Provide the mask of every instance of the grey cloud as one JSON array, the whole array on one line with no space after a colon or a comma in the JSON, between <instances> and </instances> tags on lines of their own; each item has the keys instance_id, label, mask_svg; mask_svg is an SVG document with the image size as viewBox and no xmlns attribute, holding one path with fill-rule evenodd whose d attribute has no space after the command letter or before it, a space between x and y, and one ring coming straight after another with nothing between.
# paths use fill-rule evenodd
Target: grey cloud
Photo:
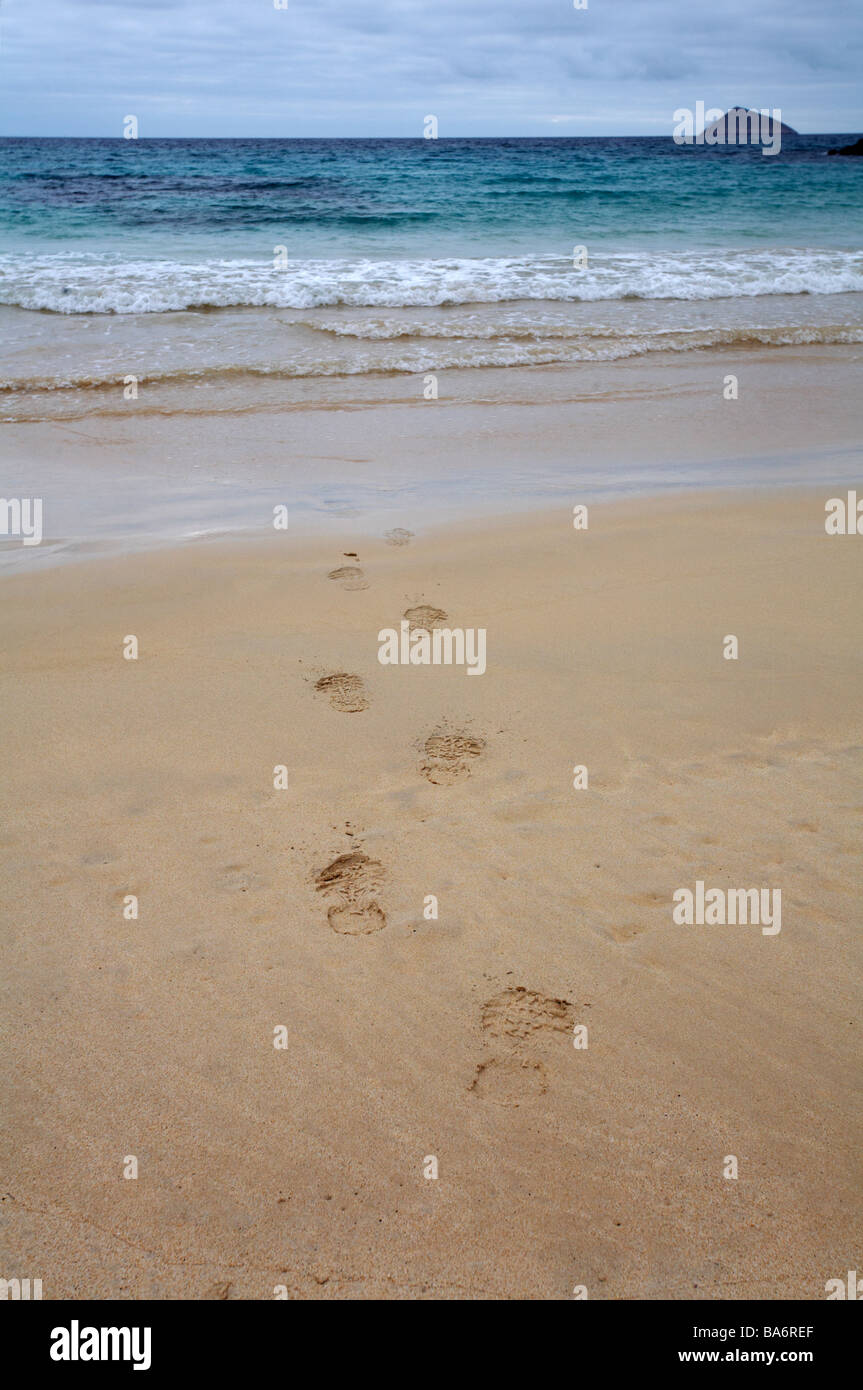
<instances>
[{"instance_id":1,"label":"grey cloud","mask_svg":"<svg viewBox=\"0 0 863 1390\"><path fill-rule=\"evenodd\" d=\"M124 114L139 115L142 135L419 135L424 115L437 114L443 134L650 133L669 128L677 106L744 104L781 107L786 119L802 128L855 131L863 120L857 75L863 34L863 8L838 0L727 0L715 5L686 0L589 0L588 11L575 11L568 0L291 0L288 11L276 11L271 0L10 0L3 8L0 68L2 130L14 134L117 134Z\"/></svg>"}]
</instances>

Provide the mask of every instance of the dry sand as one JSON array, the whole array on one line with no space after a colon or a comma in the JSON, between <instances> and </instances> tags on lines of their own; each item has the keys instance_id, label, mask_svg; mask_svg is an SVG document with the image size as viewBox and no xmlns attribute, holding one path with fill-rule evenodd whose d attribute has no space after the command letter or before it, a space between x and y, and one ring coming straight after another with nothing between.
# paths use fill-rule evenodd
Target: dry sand
<instances>
[{"instance_id":1,"label":"dry sand","mask_svg":"<svg viewBox=\"0 0 863 1390\"><path fill-rule=\"evenodd\" d=\"M7 579L3 587L5 774L3 992L6 1117L2 1163L2 1274L43 1278L45 1297L273 1298L404 1297L568 1298L582 1284L591 1298L824 1298L825 1281L859 1265L859 1078L861 749L860 537L827 538L819 494L692 498L592 507L588 532L573 532L566 506L555 514L419 535L404 546L364 539L197 546ZM377 632L423 604L488 633L488 672L378 664ZM674 925L671 894L695 884L782 889L782 928ZM723 660L724 635L739 636L740 660ZM573 790L573 765L588 766L589 789ZM138 635L139 660L122 659L125 635ZM139 920L124 920L124 895L139 896ZM288 766L289 789L273 789L276 764ZM573 1047L574 1025L588 1025L588 1049ZM438 897L438 920L422 914L428 894ZM276 1026L288 1028L288 1049L273 1048ZM129 1155L138 1157L138 1180L122 1177ZM733 1153L740 1178L722 1177Z\"/></svg>"}]
</instances>

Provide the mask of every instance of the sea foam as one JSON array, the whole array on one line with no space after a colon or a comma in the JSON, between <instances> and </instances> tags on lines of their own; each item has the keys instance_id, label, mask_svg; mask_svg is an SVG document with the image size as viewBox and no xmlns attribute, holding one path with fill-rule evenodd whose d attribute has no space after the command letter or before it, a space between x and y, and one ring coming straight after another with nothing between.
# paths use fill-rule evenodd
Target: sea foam
<instances>
[{"instance_id":1,"label":"sea foam","mask_svg":"<svg viewBox=\"0 0 863 1390\"><path fill-rule=\"evenodd\" d=\"M546 256L478 259L356 260L288 260L285 269L275 269L272 260L130 260L114 254L64 252L36 258L18 253L0 257L0 303L67 314L140 314L202 308L256 306L299 310L338 306L359 308L450 306L524 300L587 302L628 299L688 301L745 298L769 295L830 294L863 291L863 251L794 248L777 250L728 250L675 253L651 251L595 255L584 269L575 269L569 257Z\"/></svg>"}]
</instances>

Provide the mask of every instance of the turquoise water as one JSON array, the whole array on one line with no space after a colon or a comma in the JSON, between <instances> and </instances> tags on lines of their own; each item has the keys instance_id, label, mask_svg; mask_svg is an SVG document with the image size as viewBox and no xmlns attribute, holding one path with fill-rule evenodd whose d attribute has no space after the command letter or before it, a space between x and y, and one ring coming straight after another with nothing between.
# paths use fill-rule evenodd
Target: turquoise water
<instances>
[{"instance_id":1,"label":"turquoise water","mask_svg":"<svg viewBox=\"0 0 863 1390\"><path fill-rule=\"evenodd\" d=\"M0 150L0 303L67 312L152 312L206 306L436 305L521 299L718 298L775 293L834 293L863 289L863 164L858 160L828 157L827 150L847 136L785 137L780 154L766 157L756 148L685 147L665 138L461 140L3 140ZM575 245L588 248L587 273L572 277ZM287 265L273 264L278 246Z\"/></svg>"}]
</instances>

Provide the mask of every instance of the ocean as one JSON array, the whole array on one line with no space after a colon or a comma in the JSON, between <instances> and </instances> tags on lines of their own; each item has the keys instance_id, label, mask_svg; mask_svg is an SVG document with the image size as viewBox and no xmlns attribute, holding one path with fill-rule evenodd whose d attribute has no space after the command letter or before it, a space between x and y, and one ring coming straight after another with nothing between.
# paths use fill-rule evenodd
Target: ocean
<instances>
[{"instance_id":1,"label":"ocean","mask_svg":"<svg viewBox=\"0 0 863 1390\"><path fill-rule=\"evenodd\" d=\"M7 399L36 388L86 389L115 381L117 348L129 373L159 378L245 371L253 375L302 376L607 360L658 349L679 350L730 342L860 342L863 281L863 169L859 160L827 157L847 136L785 137L780 154L766 157L756 148L685 147L665 138L362 140L240 140L8 139L0 142L0 305L72 319L113 316L109 336L60 328L57 318L5 317L5 335L18 348L1 381ZM254 308L273 310L264 333L221 332L218 316L203 324L203 314ZM154 334L124 333L118 321L153 315Z\"/></svg>"},{"instance_id":2,"label":"ocean","mask_svg":"<svg viewBox=\"0 0 863 1390\"><path fill-rule=\"evenodd\" d=\"M541 390L565 401L608 391L589 371L620 360L696 362L700 349L836 348L863 342L863 164L827 154L850 136L785 136L778 156L757 149L675 145L671 138L232 140L11 139L0 140L0 419L14 423L101 421L121 459L132 451L111 424L185 418L190 432L165 438L174 475L189 478L189 508L176 507L174 534L233 525L240 510L222 505L240 470L247 455L263 457L235 435L231 458L213 463L219 440L195 457L196 419L246 420L242 440L251 439L250 417L268 415L290 422L291 459L273 457L268 479L281 497L280 470L290 469L309 509L325 507L300 414L314 408L357 411L374 402L420 400L429 374L440 379L440 397L507 402L507 368L549 369ZM165 476L144 496L103 506L98 525L76 503L85 483L77 480L63 509L63 466L72 478L68 436L63 463L50 475L59 534L128 531L130 509L159 529L151 498L166 489ZM375 452L357 419L356 455L366 461L348 478L327 479L342 514L366 508ZM4 486L26 489L32 468L24 446L13 451ZM516 486L527 490L542 470L525 455ZM220 467L205 505L198 483ZM147 456L137 460L130 486L151 470ZM644 486L671 485L653 469Z\"/></svg>"},{"instance_id":3,"label":"ocean","mask_svg":"<svg viewBox=\"0 0 863 1390\"><path fill-rule=\"evenodd\" d=\"M145 312L254 305L282 308L431 306L530 300L570 302L628 298L693 300L786 293L831 293L862 288L863 173L857 160L827 158L829 148L847 136L786 137L780 155L764 157L757 148L685 147L667 138L460 140L7 140L0 142L0 235L3 244L2 303L61 312ZM586 274L572 274L573 245L588 247ZM287 269L273 268L275 245L287 247Z\"/></svg>"}]
</instances>

